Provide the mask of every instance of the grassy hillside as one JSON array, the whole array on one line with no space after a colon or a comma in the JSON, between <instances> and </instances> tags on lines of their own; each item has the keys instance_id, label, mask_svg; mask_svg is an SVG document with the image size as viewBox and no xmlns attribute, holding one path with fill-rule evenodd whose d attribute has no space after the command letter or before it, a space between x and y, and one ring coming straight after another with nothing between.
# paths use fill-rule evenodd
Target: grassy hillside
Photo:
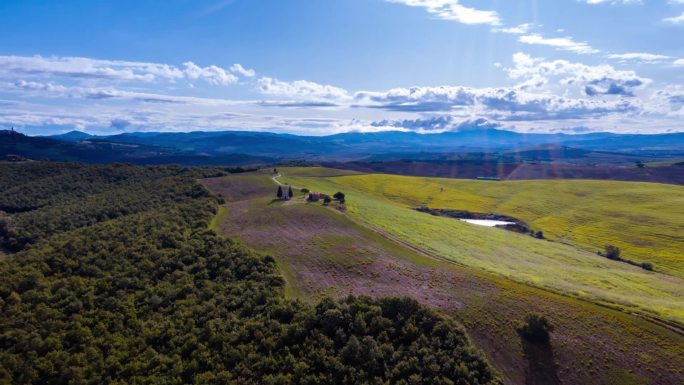
<instances>
[{"instance_id":1,"label":"grassy hillside","mask_svg":"<svg viewBox=\"0 0 684 385\"><path fill-rule=\"evenodd\" d=\"M466 325L469 335L487 354L504 375L508 383L633 384L651 383L678 384L682 374L684 341L682 336L640 318L575 299L541 290L472 268L436 259L359 222L357 216L347 215L335 209L322 207L320 203L307 204L298 192L295 199L287 202L273 201L276 186L270 179L272 175L268 172L262 174L243 174L203 180L204 186L228 199L212 225L217 231L245 242L248 246L272 254L284 274L288 296L315 303L323 296L343 297L349 294L379 297L386 295L409 296L424 304L454 316ZM538 351L525 344L516 333L516 325L531 311L546 314L556 327L551 350ZM319 178L340 174L334 170L310 168L295 172ZM309 177L297 179L307 185L333 192ZM358 193L349 194L349 204L358 199ZM287 175L292 175L293 170L281 169Z\"/></svg>"},{"instance_id":2,"label":"grassy hillside","mask_svg":"<svg viewBox=\"0 0 684 385\"><path fill-rule=\"evenodd\" d=\"M344 191L347 195L348 212L361 221L448 260L514 279L518 281L587 299L620 308L651 315L684 324L684 279L645 271L637 267L609 260L565 244L537 239L499 229L478 227L448 218L430 216L410 209L424 203L435 207L462 207L449 205L447 198L456 194L455 186L461 183L465 185L472 182L376 175L366 175L324 178L298 177L299 169L285 170L286 180L296 185L327 192ZM460 201L481 201L474 188L468 193L460 192ZM484 195L488 186L503 186L507 184L481 182L476 184ZM517 200L518 211L530 206L531 196L527 200ZM516 211L502 213L527 219ZM536 206L537 213L541 216L544 210ZM547 225L535 226L545 231Z\"/></svg>"},{"instance_id":3,"label":"grassy hillside","mask_svg":"<svg viewBox=\"0 0 684 385\"><path fill-rule=\"evenodd\" d=\"M625 258L641 262L652 262L656 270L684 278L684 191L684 187L647 183L633 183L606 181L574 180L512 181L494 183L485 181L403 177L386 175L363 175L339 180L335 182L373 195L383 197L410 207L425 205L435 208L459 209L480 212L491 212L513 216L529 223L533 228L542 230L549 239L578 246L594 253L608 243L621 247Z\"/></svg>"}]
</instances>

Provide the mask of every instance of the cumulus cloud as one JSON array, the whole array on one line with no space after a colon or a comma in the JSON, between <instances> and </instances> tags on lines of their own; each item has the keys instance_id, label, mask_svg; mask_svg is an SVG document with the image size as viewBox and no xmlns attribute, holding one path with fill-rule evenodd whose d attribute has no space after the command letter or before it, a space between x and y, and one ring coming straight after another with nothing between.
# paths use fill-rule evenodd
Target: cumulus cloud
<instances>
[{"instance_id":1,"label":"cumulus cloud","mask_svg":"<svg viewBox=\"0 0 684 385\"><path fill-rule=\"evenodd\" d=\"M642 88L650 83L650 79L640 77L632 70L618 70L607 64L594 66L562 60L546 61L536 58L524 53L515 53L513 57L513 67L507 69L508 75L513 79L523 81L517 87L521 89L530 89L546 87L552 82L557 85L563 87L565 92L572 87L580 89L588 96L607 95L634 96L634 90Z\"/></svg>"},{"instance_id":2,"label":"cumulus cloud","mask_svg":"<svg viewBox=\"0 0 684 385\"><path fill-rule=\"evenodd\" d=\"M242 65L235 63L237 64L233 64L230 68L231 72L241 75L245 77L249 77L250 78L255 76L255 71L252 69L247 69L242 66Z\"/></svg>"},{"instance_id":3,"label":"cumulus cloud","mask_svg":"<svg viewBox=\"0 0 684 385\"><path fill-rule=\"evenodd\" d=\"M678 59L673 62L673 64L674 66L679 67L684 67L684 59Z\"/></svg>"},{"instance_id":4,"label":"cumulus cloud","mask_svg":"<svg viewBox=\"0 0 684 385\"><path fill-rule=\"evenodd\" d=\"M186 62L184 65L184 74L191 80L203 79L204 80L211 84L218 85L227 85L235 83L238 81L237 76L217 66L200 67L192 62Z\"/></svg>"},{"instance_id":5,"label":"cumulus cloud","mask_svg":"<svg viewBox=\"0 0 684 385\"><path fill-rule=\"evenodd\" d=\"M402 131L411 131L419 133L437 133L455 131L494 129L499 128L500 124L489 121L483 118L462 120L450 115L444 116L437 116L415 119L393 120L384 120L371 122L371 127L395 129Z\"/></svg>"},{"instance_id":6,"label":"cumulus cloud","mask_svg":"<svg viewBox=\"0 0 684 385\"><path fill-rule=\"evenodd\" d=\"M454 86L396 88L387 90L354 92L338 87L305 80L283 81L273 77L257 76L254 71L235 64L227 69L216 66L200 66L191 61L177 67L160 64L120 61L72 60L68 58L0 57L0 79L0 96L12 102L0 100L0 124L29 125L71 125L75 127L98 127L103 130L120 131L133 127L137 130L178 130L219 129L284 130L288 132L328 133L353 130L378 131L393 129L428 132L503 124L507 127L554 130L564 127L587 126L599 129L613 129L617 121L634 127L663 128L668 118L679 123L684 116L684 92L678 87L655 93L650 80L639 76L633 71L619 70L609 65L592 66L563 60L546 60L519 53L513 56L513 67L504 69L514 84L510 86L481 88ZM246 81L245 87L270 97L266 100L237 100L183 95L181 86L197 81L220 85L240 83ZM637 60L651 58L640 53L622 57ZM160 81L179 82L172 87ZM669 59L677 66L681 60Z\"/></svg>"},{"instance_id":7,"label":"cumulus cloud","mask_svg":"<svg viewBox=\"0 0 684 385\"><path fill-rule=\"evenodd\" d=\"M322 85L314 82L303 80L298 80L290 82L282 81L269 77L263 77L258 79L259 91L266 95L285 97L300 99L304 98L319 99L345 99L349 97L348 92L344 89L329 85Z\"/></svg>"},{"instance_id":8,"label":"cumulus cloud","mask_svg":"<svg viewBox=\"0 0 684 385\"><path fill-rule=\"evenodd\" d=\"M477 88L454 86L442 86L440 87L422 87L398 88L383 92L359 92L354 96L358 106L406 112L430 112L434 111L451 112L464 112L501 120L540 120L578 118L611 113L635 110L636 106L625 100L607 101L565 97L545 93L536 94L509 87L495 88Z\"/></svg>"},{"instance_id":9,"label":"cumulus cloud","mask_svg":"<svg viewBox=\"0 0 684 385\"><path fill-rule=\"evenodd\" d=\"M457 0L385 0L392 3L398 3L413 7L418 7L425 8L426 11L441 19L458 22L464 24L484 24L497 26L501 24L501 20L498 14L494 11L481 10L474 8L464 6Z\"/></svg>"}]
</instances>

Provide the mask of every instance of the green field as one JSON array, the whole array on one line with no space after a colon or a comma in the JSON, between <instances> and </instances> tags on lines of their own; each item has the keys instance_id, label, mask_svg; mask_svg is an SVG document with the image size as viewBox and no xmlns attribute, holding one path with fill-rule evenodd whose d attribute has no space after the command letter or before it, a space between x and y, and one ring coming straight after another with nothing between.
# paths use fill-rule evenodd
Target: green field
<instances>
[{"instance_id":1,"label":"green field","mask_svg":"<svg viewBox=\"0 0 684 385\"><path fill-rule=\"evenodd\" d=\"M582 242L596 242L596 246L584 245L587 250L595 250L607 241L625 247L626 257L638 260L634 251L624 244L639 229L655 238L660 233L653 228L643 231L649 221L671 238L670 254L649 258L660 270L677 273L676 244L676 226L680 226L684 216L676 214L684 205L684 188L641 183L577 181L488 182L376 175L325 177L325 172L316 171L317 177L302 176L301 169L284 169L282 179L295 185L325 192L345 191L349 215L360 221L450 261L484 270L528 284L619 308L684 324L684 281L679 277L650 272L627 264L611 261L564 242L583 247ZM540 240L499 229L474 226L450 218L434 217L411 209L423 204L438 208L448 208L505 214L527 221L536 229L542 229L553 241ZM629 207L629 212L619 211L619 207ZM315 172L306 169L307 176Z\"/></svg>"},{"instance_id":2,"label":"green field","mask_svg":"<svg viewBox=\"0 0 684 385\"><path fill-rule=\"evenodd\" d=\"M625 258L639 262L652 262L658 271L684 278L684 187L651 183L580 180L555 180L488 182L484 181L407 177L384 175L363 175L336 180L336 182L353 189L392 200L408 207L416 207L423 204L435 208L459 209L480 212L491 212L508 215L524 220L535 229L542 230L548 239L574 245L592 252L602 249L605 244L613 244L621 248Z\"/></svg>"}]
</instances>

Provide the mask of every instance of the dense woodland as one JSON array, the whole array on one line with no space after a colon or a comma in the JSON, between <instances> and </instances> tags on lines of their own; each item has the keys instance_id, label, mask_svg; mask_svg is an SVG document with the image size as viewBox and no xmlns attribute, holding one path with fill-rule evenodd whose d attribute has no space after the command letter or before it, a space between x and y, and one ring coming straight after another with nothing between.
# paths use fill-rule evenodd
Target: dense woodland
<instances>
[{"instance_id":1,"label":"dense woodland","mask_svg":"<svg viewBox=\"0 0 684 385\"><path fill-rule=\"evenodd\" d=\"M15 253L0 261L0 384L484 384L500 383L488 364L472 349L460 325L408 299L348 298L342 301L324 300L314 306L283 298L283 282L271 257L259 255L207 229L219 202L199 185L196 179L232 171L215 168L141 167L126 165L89 166L66 163L21 162L0 164L0 242Z\"/></svg>"}]
</instances>

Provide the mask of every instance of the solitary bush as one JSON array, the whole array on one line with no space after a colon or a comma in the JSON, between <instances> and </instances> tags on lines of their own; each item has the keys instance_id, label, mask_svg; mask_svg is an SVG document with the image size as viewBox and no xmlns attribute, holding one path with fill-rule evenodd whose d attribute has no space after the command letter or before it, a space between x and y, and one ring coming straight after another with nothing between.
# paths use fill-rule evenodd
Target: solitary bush
<instances>
[{"instance_id":1,"label":"solitary bush","mask_svg":"<svg viewBox=\"0 0 684 385\"><path fill-rule=\"evenodd\" d=\"M329 205L332 201L332 200L329 195L328 197L327 195L326 195L323 200L325 205Z\"/></svg>"},{"instance_id":2,"label":"solitary bush","mask_svg":"<svg viewBox=\"0 0 684 385\"><path fill-rule=\"evenodd\" d=\"M611 244L605 246L604 252L604 256L609 259L618 261L622 259L620 258L621 252L619 248L613 245L609 245Z\"/></svg>"},{"instance_id":3,"label":"solitary bush","mask_svg":"<svg viewBox=\"0 0 684 385\"><path fill-rule=\"evenodd\" d=\"M531 342L541 344L549 344L550 334L554 329L546 317L538 314L529 314L526 318L525 322L519 329L520 334L526 339Z\"/></svg>"},{"instance_id":4,"label":"solitary bush","mask_svg":"<svg viewBox=\"0 0 684 385\"><path fill-rule=\"evenodd\" d=\"M308 194L310 191L310 190L306 188L303 188L299 191L304 194Z\"/></svg>"},{"instance_id":5,"label":"solitary bush","mask_svg":"<svg viewBox=\"0 0 684 385\"><path fill-rule=\"evenodd\" d=\"M653 271L653 265L651 263L647 262L644 262L639 265L643 268L643 269L649 271Z\"/></svg>"},{"instance_id":6,"label":"solitary bush","mask_svg":"<svg viewBox=\"0 0 684 385\"><path fill-rule=\"evenodd\" d=\"M538 231L535 233L535 237L538 239L544 239L544 235L542 231Z\"/></svg>"},{"instance_id":7,"label":"solitary bush","mask_svg":"<svg viewBox=\"0 0 684 385\"><path fill-rule=\"evenodd\" d=\"M341 192L337 192L333 195L334 199L335 199L341 202L344 202L345 200L345 194Z\"/></svg>"}]
</instances>

